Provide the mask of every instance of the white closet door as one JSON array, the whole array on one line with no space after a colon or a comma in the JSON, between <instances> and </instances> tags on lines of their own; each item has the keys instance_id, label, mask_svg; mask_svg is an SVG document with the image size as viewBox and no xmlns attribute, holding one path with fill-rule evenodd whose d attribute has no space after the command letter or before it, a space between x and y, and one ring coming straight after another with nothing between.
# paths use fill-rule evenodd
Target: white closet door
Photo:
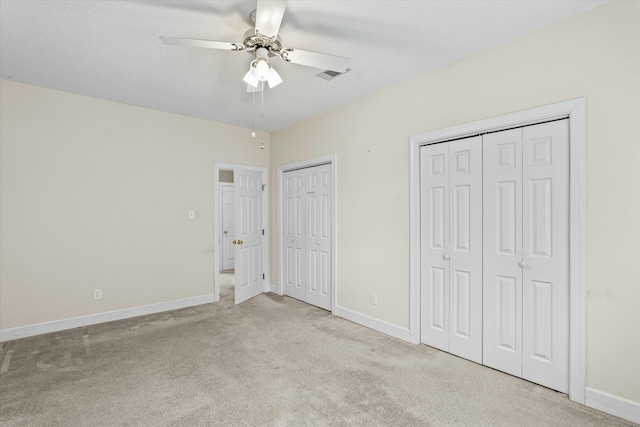
<instances>
[{"instance_id":1,"label":"white closet door","mask_svg":"<svg viewBox=\"0 0 640 427\"><path fill-rule=\"evenodd\" d=\"M563 120L523 128L523 336L523 378L565 393L568 393L568 298L568 229L569 200L568 147L568 120Z\"/></svg>"},{"instance_id":2,"label":"white closet door","mask_svg":"<svg viewBox=\"0 0 640 427\"><path fill-rule=\"evenodd\" d=\"M420 150L421 174L421 308L421 341L428 345L449 352L449 263L448 259L449 241L449 158L448 147L447 143L424 145Z\"/></svg>"},{"instance_id":3,"label":"white closet door","mask_svg":"<svg viewBox=\"0 0 640 427\"><path fill-rule=\"evenodd\" d=\"M421 231L422 253L421 284L421 339L423 343L480 363L482 359L482 149L480 136L456 141L421 147L421 204L422 214Z\"/></svg>"},{"instance_id":4,"label":"white closet door","mask_svg":"<svg viewBox=\"0 0 640 427\"><path fill-rule=\"evenodd\" d=\"M568 156L568 122L564 120L485 135L483 140L484 172L484 334L483 363L487 365L562 392L568 392L568 200L569 193Z\"/></svg>"},{"instance_id":5,"label":"white closet door","mask_svg":"<svg viewBox=\"0 0 640 427\"><path fill-rule=\"evenodd\" d=\"M331 165L321 165L304 170L306 185L306 215L307 221L305 225L306 233L306 268L307 273L306 302L327 310L331 310L331 194L331 188L330 175Z\"/></svg>"},{"instance_id":6,"label":"white closet door","mask_svg":"<svg viewBox=\"0 0 640 427\"><path fill-rule=\"evenodd\" d=\"M305 203L304 174L299 170L284 173L283 208L283 240L284 250L283 271L284 294L305 301L304 274L305 270L304 266L305 258L304 252L305 244Z\"/></svg>"},{"instance_id":7,"label":"white closet door","mask_svg":"<svg viewBox=\"0 0 640 427\"><path fill-rule=\"evenodd\" d=\"M514 129L485 135L483 139L483 224L483 278L483 364L517 376L522 376L522 270L519 264L522 260L522 129Z\"/></svg>"},{"instance_id":8,"label":"white closet door","mask_svg":"<svg viewBox=\"0 0 640 427\"><path fill-rule=\"evenodd\" d=\"M449 352L478 363L482 363L482 202L482 149L481 136L449 142L450 212L449 279L450 287L449 293L450 303L450 345Z\"/></svg>"}]
</instances>

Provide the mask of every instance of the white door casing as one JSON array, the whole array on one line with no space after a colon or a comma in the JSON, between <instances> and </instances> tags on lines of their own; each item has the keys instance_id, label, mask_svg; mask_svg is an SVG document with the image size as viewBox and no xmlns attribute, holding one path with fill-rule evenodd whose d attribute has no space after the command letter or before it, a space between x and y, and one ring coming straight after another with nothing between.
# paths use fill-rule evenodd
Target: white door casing
<instances>
[{"instance_id":1,"label":"white door casing","mask_svg":"<svg viewBox=\"0 0 640 427\"><path fill-rule=\"evenodd\" d=\"M479 363L482 359L482 197L481 189L482 175L482 150L480 136L466 139L421 147L421 254L422 258L421 289L421 342Z\"/></svg>"},{"instance_id":2,"label":"white door casing","mask_svg":"<svg viewBox=\"0 0 640 427\"><path fill-rule=\"evenodd\" d=\"M484 298L484 364L562 392L568 392L569 377L568 366L569 329L568 214L569 175L568 170L568 122L563 120L494 133L484 136Z\"/></svg>"},{"instance_id":3,"label":"white door casing","mask_svg":"<svg viewBox=\"0 0 640 427\"><path fill-rule=\"evenodd\" d=\"M410 307L409 328L406 334L408 341L415 343L420 343L421 310L420 305L421 300L420 271L421 265L420 238L420 151L422 146L444 141L534 124L561 118L569 118L569 244L568 259L569 271L569 398L573 401L584 404L586 395L585 346L585 301L586 297L585 274L585 235L586 231L585 208L585 113L586 101L584 97L569 100L463 124L447 128L414 135L409 138L410 152Z\"/></svg>"},{"instance_id":4,"label":"white door casing","mask_svg":"<svg viewBox=\"0 0 640 427\"><path fill-rule=\"evenodd\" d=\"M235 240L235 215L234 211L235 201L235 185L232 183L220 183L220 210L222 243L221 248L221 270L229 270L234 268L234 257L235 249L232 241Z\"/></svg>"},{"instance_id":5,"label":"white door casing","mask_svg":"<svg viewBox=\"0 0 640 427\"><path fill-rule=\"evenodd\" d=\"M237 167L234 171L235 193L235 223L236 227L235 262L235 303L238 304L263 292L264 287L265 273L263 266L264 234L262 220L262 173Z\"/></svg>"}]
</instances>

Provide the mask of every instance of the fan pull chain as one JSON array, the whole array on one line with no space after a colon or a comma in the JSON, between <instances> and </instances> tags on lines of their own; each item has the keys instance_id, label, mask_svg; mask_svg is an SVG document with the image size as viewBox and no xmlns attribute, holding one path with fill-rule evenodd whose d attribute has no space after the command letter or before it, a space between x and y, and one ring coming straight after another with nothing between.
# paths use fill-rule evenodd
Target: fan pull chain
<instances>
[{"instance_id":1,"label":"fan pull chain","mask_svg":"<svg viewBox=\"0 0 640 427\"><path fill-rule=\"evenodd\" d=\"M256 135L255 132L255 91L252 91L252 130L251 135L254 139Z\"/></svg>"},{"instance_id":2,"label":"fan pull chain","mask_svg":"<svg viewBox=\"0 0 640 427\"><path fill-rule=\"evenodd\" d=\"M264 148L264 85L264 81L262 81L262 87L261 100L262 98L261 105L261 135L261 143L260 147L262 151Z\"/></svg>"}]
</instances>

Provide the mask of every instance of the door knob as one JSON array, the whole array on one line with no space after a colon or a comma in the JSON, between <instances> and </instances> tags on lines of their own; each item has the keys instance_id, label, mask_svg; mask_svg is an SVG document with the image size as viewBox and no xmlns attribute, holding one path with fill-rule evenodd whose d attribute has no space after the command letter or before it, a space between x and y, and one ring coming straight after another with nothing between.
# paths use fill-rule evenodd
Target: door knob
<instances>
[{"instance_id":1,"label":"door knob","mask_svg":"<svg viewBox=\"0 0 640 427\"><path fill-rule=\"evenodd\" d=\"M237 244L237 240L233 240L232 243L232 244L236 245Z\"/></svg>"},{"instance_id":2,"label":"door knob","mask_svg":"<svg viewBox=\"0 0 640 427\"><path fill-rule=\"evenodd\" d=\"M222 233L227 234L227 230L223 230L225 231Z\"/></svg>"},{"instance_id":3,"label":"door knob","mask_svg":"<svg viewBox=\"0 0 640 427\"><path fill-rule=\"evenodd\" d=\"M529 266L529 264L523 260L520 263L519 261L519 266L522 268L528 268Z\"/></svg>"},{"instance_id":4,"label":"door knob","mask_svg":"<svg viewBox=\"0 0 640 427\"><path fill-rule=\"evenodd\" d=\"M293 239L292 238L291 243L295 243L295 240Z\"/></svg>"},{"instance_id":5,"label":"door knob","mask_svg":"<svg viewBox=\"0 0 640 427\"><path fill-rule=\"evenodd\" d=\"M320 245L320 241L318 241L315 243L319 246Z\"/></svg>"},{"instance_id":6,"label":"door knob","mask_svg":"<svg viewBox=\"0 0 640 427\"><path fill-rule=\"evenodd\" d=\"M450 256L448 253L443 255L443 259L448 261L449 259L450 261Z\"/></svg>"},{"instance_id":7,"label":"door knob","mask_svg":"<svg viewBox=\"0 0 640 427\"><path fill-rule=\"evenodd\" d=\"M238 245L242 245L243 244L243 240L238 240L237 243Z\"/></svg>"}]
</instances>

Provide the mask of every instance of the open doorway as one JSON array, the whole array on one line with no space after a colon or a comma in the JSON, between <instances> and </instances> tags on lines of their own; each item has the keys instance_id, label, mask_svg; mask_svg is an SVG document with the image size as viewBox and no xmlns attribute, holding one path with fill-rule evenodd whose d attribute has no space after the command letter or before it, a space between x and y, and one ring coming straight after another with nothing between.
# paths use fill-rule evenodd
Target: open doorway
<instances>
[{"instance_id":1,"label":"open doorway","mask_svg":"<svg viewBox=\"0 0 640 427\"><path fill-rule=\"evenodd\" d=\"M222 298L233 298L234 303L238 304L270 289L268 282L269 273L268 268L268 168L231 164L214 163L214 178L213 197L214 205L213 232L214 244L213 269L214 301L218 301Z\"/></svg>"},{"instance_id":2,"label":"open doorway","mask_svg":"<svg viewBox=\"0 0 640 427\"><path fill-rule=\"evenodd\" d=\"M220 219L220 232L221 238L219 255L220 299L233 301L235 297L234 295L235 283L235 251L233 245L235 238L235 224L234 220L235 212L235 195L234 174L233 170L219 169L218 174L219 183L218 186L219 191L218 196L218 216Z\"/></svg>"}]
</instances>

